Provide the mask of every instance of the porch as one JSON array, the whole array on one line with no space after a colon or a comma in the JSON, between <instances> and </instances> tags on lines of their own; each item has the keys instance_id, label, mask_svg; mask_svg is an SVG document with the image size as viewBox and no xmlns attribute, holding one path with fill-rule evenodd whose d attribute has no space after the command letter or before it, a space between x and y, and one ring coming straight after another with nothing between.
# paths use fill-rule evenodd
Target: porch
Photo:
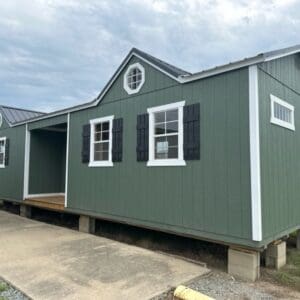
<instances>
[{"instance_id":1,"label":"porch","mask_svg":"<svg viewBox=\"0 0 300 300\"><path fill-rule=\"evenodd\" d=\"M47 196L43 195L27 198L24 200L24 204L41 208L58 211L63 211L65 207L65 196L66 195L63 194L59 195L51 195Z\"/></svg>"},{"instance_id":2,"label":"porch","mask_svg":"<svg viewBox=\"0 0 300 300\"><path fill-rule=\"evenodd\" d=\"M63 211L65 207L65 199L67 180L67 167L68 163L67 156L68 130L68 120L65 115L46 122L42 121L28 125L26 137L25 162L24 191L23 204L27 206L33 206L51 210Z\"/></svg>"}]
</instances>

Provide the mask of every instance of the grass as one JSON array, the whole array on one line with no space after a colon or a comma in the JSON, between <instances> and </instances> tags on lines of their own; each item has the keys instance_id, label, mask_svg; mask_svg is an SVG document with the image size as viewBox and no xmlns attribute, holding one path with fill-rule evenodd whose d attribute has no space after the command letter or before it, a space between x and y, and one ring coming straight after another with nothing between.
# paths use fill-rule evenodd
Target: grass
<instances>
[{"instance_id":1,"label":"grass","mask_svg":"<svg viewBox=\"0 0 300 300\"><path fill-rule=\"evenodd\" d=\"M0 293L1 293L7 290L8 288L7 284L3 283L0 282ZM0 300L2 300L1 297Z\"/></svg>"},{"instance_id":2,"label":"grass","mask_svg":"<svg viewBox=\"0 0 300 300\"><path fill-rule=\"evenodd\" d=\"M274 271L268 271L268 275L272 278L277 282L285 286L288 286L300 291L300 251L294 248L288 248L287 251L287 265L281 269L277 271L273 270Z\"/></svg>"}]
</instances>

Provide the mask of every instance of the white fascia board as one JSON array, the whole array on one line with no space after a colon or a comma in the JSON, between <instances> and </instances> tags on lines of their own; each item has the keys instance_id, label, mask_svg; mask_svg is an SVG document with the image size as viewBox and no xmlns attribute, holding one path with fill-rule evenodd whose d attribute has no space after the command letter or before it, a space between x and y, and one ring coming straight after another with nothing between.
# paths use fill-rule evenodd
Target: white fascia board
<instances>
[{"instance_id":1,"label":"white fascia board","mask_svg":"<svg viewBox=\"0 0 300 300\"><path fill-rule=\"evenodd\" d=\"M55 117L55 116L67 114L73 112L82 110L88 108L97 106L106 94L125 67L129 61L133 56L135 56L145 62L159 71L164 74L178 82L181 83L184 81L182 78L178 78L173 76L167 72L157 66L134 52L123 62L123 63L121 67L111 80L108 86L102 92L100 97L92 102L77 108L71 108L68 110L63 111L51 114L52 115L45 115L37 118L33 120L26 121L15 124L12 127L18 126L26 124L45 119Z\"/></svg>"},{"instance_id":2,"label":"white fascia board","mask_svg":"<svg viewBox=\"0 0 300 300\"><path fill-rule=\"evenodd\" d=\"M300 52L300 47L299 49L295 49L295 50L280 54L275 55L271 55L268 57L266 57L264 61L266 61L264 62L270 61L284 57L295 54Z\"/></svg>"},{"instance_id":3,"label":"white fascia board","mask_svg":"<svg viewBox=\"0 0 300 300\"><path fill-rule=\"evenodd\" d=\"M250 144L250 168L251 190L251 209L252 231L252 237L253 241L262 241L262 226L261 193L261 180L260 157L260 143L259 120L259 105L258 82L258 69L256 65L252 66L249 66L249 122Z\"/></svg>"},{"instance_id":4,"label":"white fascia board","mask_svg":"<svg viewBox=\"0 0 300 300\"><path fill-rule=\"evenodd\" d=\"M50 115L45 115L37 118L33 120L25 121L10 126L13 127L49 118L89 108L94 107L98 105L124 68L130 59L135 56L169 77L182 84L213 76L231 71L245 67L247 67L258 64L263 62L273 60L282 57L294 54L300 52L300 48L292 51L281 54L270 56L268 57L262 56L251 58L245 60L208 70L198 73L189 75L185 75L178 77L173 76L141 56L134 52L125 60L119 70L114 76L111 80L108 86L102 92L100 97L91 102L76 108L71 108L61 112L54 113Z\"/></svg>"}]
</instances>

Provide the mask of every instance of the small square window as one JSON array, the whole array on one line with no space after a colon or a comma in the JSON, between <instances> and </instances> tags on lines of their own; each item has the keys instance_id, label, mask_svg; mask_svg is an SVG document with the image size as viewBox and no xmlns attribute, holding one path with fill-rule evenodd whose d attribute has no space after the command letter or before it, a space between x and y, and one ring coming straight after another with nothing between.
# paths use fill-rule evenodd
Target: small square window
<instances>
[{"instance_id":1,"label":"small square window","mask_svg":"<svg viewBox=\"0 0 300 300\"><path fill-rule=\"evenodd\" d=\"M294 117L294 106L291 105L285 101L282 100L273 95L271 95L271 123L287 128L293 130L295 130Z\"/></svg>"}]
</instances>

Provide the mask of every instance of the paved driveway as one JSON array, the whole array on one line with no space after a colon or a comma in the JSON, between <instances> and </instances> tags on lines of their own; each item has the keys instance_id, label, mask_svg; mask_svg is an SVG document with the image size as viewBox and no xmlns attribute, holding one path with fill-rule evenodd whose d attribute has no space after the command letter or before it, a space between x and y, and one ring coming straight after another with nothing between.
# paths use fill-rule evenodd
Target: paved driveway
<instances>
[{"instance_id":1,"label":"paved driveway","mask_svg":"<svg viewBox=\"0 0 300 300\"><path fill-rule=\"evenodd\" d=\"M23 218L0 210L0 275L34 299L148 299L167 290L168 288L190 280L207 272L207 269L191 263L165 255L103 238Z\"/></svg>"}]
</instances>

